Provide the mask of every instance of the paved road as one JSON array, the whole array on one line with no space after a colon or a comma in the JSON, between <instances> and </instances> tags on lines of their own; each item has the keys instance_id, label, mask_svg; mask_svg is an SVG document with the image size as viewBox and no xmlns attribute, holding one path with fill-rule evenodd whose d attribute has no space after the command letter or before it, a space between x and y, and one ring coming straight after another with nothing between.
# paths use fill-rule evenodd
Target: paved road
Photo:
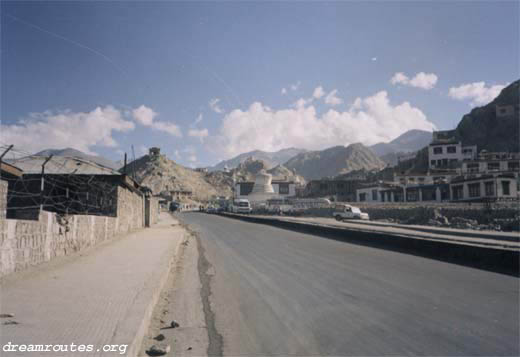
<instances>
[{"instance_id":1,"label":"paved road","mask_svg":"<svg viewBox=\"0 0 520 357\"><path fill-rule=\"evenodd\" d=\"M519 279L507 276L394 252L365 247L203 213L185 213L178 216L199 233L201 250L210 265L206 275L210 277L211 322L217 328L210 337L217 346L223 340L223 354L231 356L297 355L301 356L318 355L519 355Z\"/></svg>"}]
</instances>

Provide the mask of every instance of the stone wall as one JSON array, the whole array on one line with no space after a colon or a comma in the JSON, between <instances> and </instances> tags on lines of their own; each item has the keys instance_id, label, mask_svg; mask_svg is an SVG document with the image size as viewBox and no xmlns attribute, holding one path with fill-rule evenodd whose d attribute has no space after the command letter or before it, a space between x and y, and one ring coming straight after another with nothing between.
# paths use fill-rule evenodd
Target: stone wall
<instances>
[{"instance_id":1,"label":"stone wall","mask_svg":"<svg viewBox=\"0 0 520 357\"><path fill-rule=\"evenodd\" d=\"M79 215L61 216L51 212L42 211L38 221L30 220L0 219L0 277L16 271L20 271L53 259L57 257L71 254L96 245L112 238L119 233L124 233L117 230L118 218L111 217Z\"/></svg>"},{"instance_id":2,"label":"stone wall","mask_svg":"<svg viewBox=\"0 0 520 357\"><path fill-rule=\"evenodd\" d=\"M6 219L0 216L0 277L15 272L24 270L28 268L51 260L57 257L68 255L84 250L111 239L120 234L126 233L135 229L144 227L144 203L141 195L122 187L118 187L117 217L85 215L59 215L52 212L42 211L36 220ZM156 206L158 207L158 201L154 201ZM156 222L158 218L154 218L152 222ZM158 212L153 216L158 216Z\"/></svg>"},{"instance_id":3,"label":"stone wall","mask_svg":"<svg viewBox=\"0 0 520 357\"><path fill-rule=\"evenodd\" d=\"M149 198L150 202L150 213L149 211L150 219L150 224L152 225L157 223L159 219L160 207L159 202L159 198L155 197L151 197Z\"/></svg>"},{"instance_id":4,"label":"stone wall","mask_svg":"<svg viewBox=\"0 0 520 357\"><path fill-rule=\"evenodd\" d=\"M0 180L0 219L5 219L6 217L7 198L8 182L3 180Z\"/></svg>"},{"instance_id":5,"label":"stone wall","mask_svg":"<svg viewBox=\"0 0 520 357\"><path fill-rule=\"evenodd\" d=\"M136 228L144 227L145 223L144 218L144 200L142 195L135 193L124 187L118 187L117 210L117 216L119 220L118 232L127 232Z\"/></svg>"}]
</instances>

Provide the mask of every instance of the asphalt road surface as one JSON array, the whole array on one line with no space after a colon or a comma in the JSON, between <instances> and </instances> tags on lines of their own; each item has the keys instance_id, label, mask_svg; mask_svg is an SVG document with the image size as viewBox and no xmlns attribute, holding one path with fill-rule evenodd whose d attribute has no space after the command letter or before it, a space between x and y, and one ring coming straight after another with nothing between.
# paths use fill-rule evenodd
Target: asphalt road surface
<instances>
[{"instance_id":1,"label":"asphalt road surface","mask_svg":"<svg viewBox=\"0 0 520 357\"><path fill-rule=\"evenodd\" d=\"M519 355L519 279L512 277L405 254L351 244L262 225L244 222L220 216L194 212L179 214L179 218L199 233L199 269L204 266L202 274L208 279L206 322L210 328L210 352L230 356L255 356L292 355L303 356L332 355L339 356L411 355L476 356Z\"/></svg>"}]
</instances>

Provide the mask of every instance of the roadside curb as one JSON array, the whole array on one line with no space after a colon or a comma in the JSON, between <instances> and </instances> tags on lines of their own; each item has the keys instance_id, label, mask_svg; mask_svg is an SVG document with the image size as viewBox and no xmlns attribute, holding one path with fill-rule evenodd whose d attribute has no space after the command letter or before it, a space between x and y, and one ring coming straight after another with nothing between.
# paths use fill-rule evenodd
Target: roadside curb
<instances>
[{"instance_id":1,"label":"roadside curb","mask_svg":"<svg viewBox=\"0 0 520 357\"><path fill-rule=\"evenodd\" d=\"M279 220L274 218L231 214L221 214L232 219L238 219L244 221L269 225L284 229L310 234L355 244L404 253L466 266L514 276L520 276L520 255L518 250L502 249L494 247L488 247L453 241L443 241L399 233L378 232L346 227L321 226L300 222Z\"/></svg>"},{"instance_id":2,"label":"roadside curb","mask_svg":"<svg viewBox=\"0 0 520 357\"><path fill-rule=\"evenodd\" d=\"M137 357L139 354L144 338L147 333L151 320L154 309L159 300L161 292L162 292L168 280L169 275L173 266L178 259L182 244L186 237L186 230L182 228L184 232L182 237L175 246L172 254L168 260L167 266L161 273L158 283L153 286L153 291L150 297L148 295L149 302L145 308L143 317L138 329L133 340L129 345L126 356Z\"/></svg>"}]
</instances>

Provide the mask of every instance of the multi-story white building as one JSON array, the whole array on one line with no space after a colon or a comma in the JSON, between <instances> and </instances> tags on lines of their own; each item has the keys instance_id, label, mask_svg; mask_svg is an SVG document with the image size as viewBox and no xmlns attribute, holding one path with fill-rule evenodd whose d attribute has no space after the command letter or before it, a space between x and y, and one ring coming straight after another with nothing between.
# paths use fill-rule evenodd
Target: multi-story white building
<instances>
[{"instance_id":1,"label":"multi-story white building","mask_svg":"<svg viewBox=\"0 0 520 357\"><path fill-rule=\"evenodd\" d=\"M476 145L470 146L462 146L461 141L450 140L448 141L435 141L429 144L428 150L429 164L430 169L441 168L455 168L459 166L462 161L475 159L477 154L477 149Z\"/></svg>"},{"instance_id":2,"label":"multi-story white building","mask_svg":"<svg viewBox=\"0 0 520 357\"><path fill-rule=\"evenodd\" d=\"M506 153L482 151L476 160L464 162L463 161L461 170L463 174L473 174L496 173L506 173L504 172L513 173L517 178L520 170L520 153Z\"/></svg>"}]
</instances>

